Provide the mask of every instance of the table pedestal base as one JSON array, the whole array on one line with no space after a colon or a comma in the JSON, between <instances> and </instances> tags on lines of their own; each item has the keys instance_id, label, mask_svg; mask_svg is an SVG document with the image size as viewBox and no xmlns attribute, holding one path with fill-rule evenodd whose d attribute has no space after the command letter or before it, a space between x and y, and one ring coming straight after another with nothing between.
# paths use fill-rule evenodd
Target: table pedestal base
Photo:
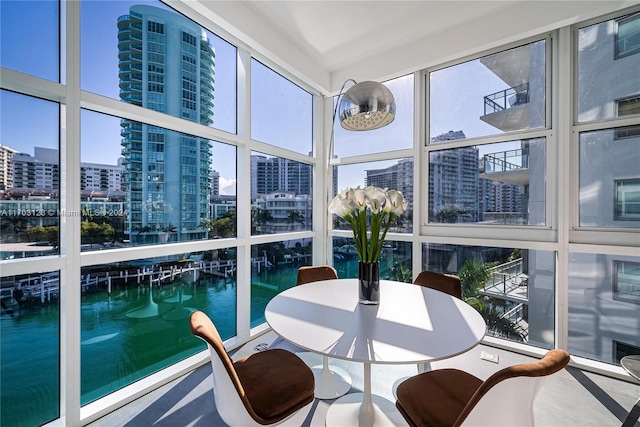
<instances>
[{"instance_id":1,"label":"table pedestal base","mask_svg":"<svg viewBox=\"0 0 640 427\"><path fill-rule=\"evenodd\" d=\"M325 365L320 365L312 367L311 369L314 375L315 383L315 388L314 393L316 398L321 399L335 399L344 395L351 389L351 377L344 369L334 366L327 366L325 357Z\"/></svg>"},{"instance_id":2,"label":"table pedestal base","mask_svg":"<svg viewBox=\"0 0 640 427\"><path fill-rule=\"evenodd\" d=\"M407 423L398 411L393 402L379 396L371 395L371 406L367 408L366 402L363 402L365 393L352 393L344 396L332 403L327 412L325 426L331 427L357 426L362 427L385 426L406 426Z\"/></svg>"}]
</instances>

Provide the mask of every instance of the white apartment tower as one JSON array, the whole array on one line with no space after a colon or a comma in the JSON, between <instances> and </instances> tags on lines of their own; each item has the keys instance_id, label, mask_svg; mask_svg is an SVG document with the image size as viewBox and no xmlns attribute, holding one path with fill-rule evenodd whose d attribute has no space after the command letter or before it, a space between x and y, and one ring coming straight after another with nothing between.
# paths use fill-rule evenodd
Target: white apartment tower
<instances>
[{"instance_id":1,"label":"white apartment tower","mask_svg":"<svg viewBox=\"0 0 640 427\"><path fill-rule=\"evenodd\" d=\"M5 189L13 187L13 173L11 160L14 155L18 153L18 151L10 147L0 144L0 190L5 190Z\"/></svg>"},{"instance_id":2,"label":"white apartment tower","mask_svg":"<svg viewBox=\"0 0 640 427\"><path fill-rule=\"evenodd\" d=\"M209 126L213 122L214 76L214 51L205 33L197 24L171 11L149 6L135 5L130 8L130 14L118 18L118 35L120 96L123 101ZM167 227L176 227L172 237L179 241L192 240L206 237L204 231L198 228L201 221L210 217L209 205L211 174L211 144L209 140L127 120L122 120L123 189L126 193L129 215L125 229L133 244L140 235L139 230L145 230L144 242L157 243Z\"/></svg>"}]
</instances>

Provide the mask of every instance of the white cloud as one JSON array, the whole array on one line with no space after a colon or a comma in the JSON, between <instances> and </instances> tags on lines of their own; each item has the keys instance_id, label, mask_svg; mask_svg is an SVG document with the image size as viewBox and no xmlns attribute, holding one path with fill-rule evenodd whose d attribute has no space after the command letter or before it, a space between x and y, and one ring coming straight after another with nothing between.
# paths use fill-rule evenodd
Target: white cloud
<instances>
[{"instance_id":1,"label":"white cloud","mask_svg":"<svg viewBox=\"0 0 640 427\"><path fill-rule=\"evenodd\" d=\"M223 177L220 177L219 180L220 190L220 194L223 195L235 195L236 193L236 179L227 179Z\"/></svg>"}]
</instances>

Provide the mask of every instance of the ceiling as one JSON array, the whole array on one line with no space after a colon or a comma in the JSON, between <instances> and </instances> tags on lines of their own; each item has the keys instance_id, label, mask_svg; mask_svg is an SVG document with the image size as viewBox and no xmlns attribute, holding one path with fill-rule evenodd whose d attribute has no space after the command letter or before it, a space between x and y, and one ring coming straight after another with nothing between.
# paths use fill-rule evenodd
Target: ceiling
<instances>
[{"instance_id":1,"label":"ceiling","mask_svg":"<svg viewBox=\"0 0 640 427\"><path fill-rule=\"evenodd\" d=\"M245 44L259 60L276 63L297 78L326 95L336 94L345 80L384 80L438 65L534 36L539 37L547 32L611 12L640 4L640 0L413 0L323 0L197 0L183 3L210 19L211 24Z\"/></svg>"},{"instance_id":2,"label":"ceiling","mask_svg":"<svg viewBox=\"0 0 640 427\"><path fill-rule=\"evenodd\" d=\"M244 3L269 24L291 40L297 47L306 52L326 70L331 72L348 67L363 59L382 52L392 50L409 42L437 34L451 27L460 27L469 21L486 19L490 24L492 12L513 5L522 0L484 1L450 1L244 1Z\"/></svg>"}]
</instances>

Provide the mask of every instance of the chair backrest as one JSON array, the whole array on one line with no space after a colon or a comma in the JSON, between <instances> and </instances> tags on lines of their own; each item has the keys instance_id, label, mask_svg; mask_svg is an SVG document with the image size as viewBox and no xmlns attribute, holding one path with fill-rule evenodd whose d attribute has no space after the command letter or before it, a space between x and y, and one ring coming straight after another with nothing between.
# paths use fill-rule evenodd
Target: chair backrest
<instances>
[{"instance_id":1,"label":"chair backrest","mask_svg":"<svg viewBox=\"0 0 640 427\"><path fill-rule=\"evenodd\" d=\"M256 420L261 419L253 410L246 396L245 391L236 372L232 361L227 353L222 340L214 324L206 314L200 311L194 311L190 316L190 327L192 334L207 342L211 355L214 385L214 397L218 413L226 424L231 426L240 425L260 425Z\"/></svg>"},{"instance_id":2,"label":"chair backrest","mask_svg":"<svg viewBox=\"0 0 640 427\"><path fill-rule=\"evenodd\" d=\"M297 285L305 284L307 283L325 280L338 279L337 271L332 267L328 265L322 265L320 266L303 266L298 269L297 278Z\"/></svg>"},{"instance_id":3,"label":"chair backrest","mask_svg":"<svg viewBox=\"0 0 640 427\"><path fill-rule=\"evenodd\" d=\"M540 360L534 362L516 365L505 368L497 372L484 381L467 403L457 419L455 425L528 426L534 426L533 411L533 403L539 392L545 377L560 371L570 362L570 356L565 350L555 349L550 351Z\"/></svg>"},{"instance_id":4,"label":"chair backrest","mask_svg":"<svg viewBox=\"0 0 640 427\"><path fill-rule=\"evenodd\" d=\"M430 271L422 271L417 277L414 282L416 284L440 291L444 292L460 299L462 298L462 292L461 281L459 277L455 275L443 274Z\"/></svg>"}]
</instances>

